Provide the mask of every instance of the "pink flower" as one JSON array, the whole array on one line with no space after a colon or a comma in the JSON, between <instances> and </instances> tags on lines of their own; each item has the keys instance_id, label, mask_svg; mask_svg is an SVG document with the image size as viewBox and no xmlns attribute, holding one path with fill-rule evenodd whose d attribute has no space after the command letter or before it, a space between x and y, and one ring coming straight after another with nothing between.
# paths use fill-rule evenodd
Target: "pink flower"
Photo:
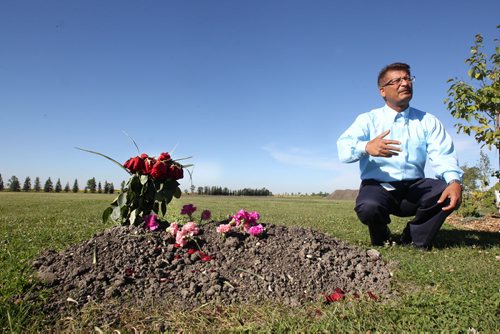
<instances>
[{"instance_id":1,"label":"pink flower","mask_svg":"<svg viewBox=\"0 0 500 334\"><path fill-rule=\"evenodd\" d=\"M218 226L216 230L219 233L224 234L229 232L230 231L231 231L232 226L229 224L222 224Z\"/></svg>"},{"instance_id":2,"label":"pink flower","mask_svg":"<svg viewBox=\"0 0 500 334\"><path fill-rule=\"evenodd\" d=\"M201 215L201 219L204 220L209 220L211 217L211 212L208 210L204 210Z\"/></svg>"},{"instance_id":3,"label":"pink flower","mask_svg":"<svg viewBox=\"0 0 500 334\"><path fill-rule=\"evenodd\" d=\"M196 207L192 204L186 204L188 205L184 205L181 211L182 216L183 215L187 215L190 216L196 211Z\"/></svg>"},{"instance_id":4,"label":"pink flower","mask_svg":"<svg viewBox=\"0 0 500 334\"><path fill-rule=\"evenodd\" d=\"M248 229L247 232L253 236L257 236L263 233L264 229L264 227L260 224L253 226Z\"/></svg>"},{"instance_id":5,"label":"pink flower","mask_svg":"<svg viewBox=\"0 0 500 334\"><path fill-rule=\"evenodd\" d=\"M166 232L172 235L172 236L176 236L177 232L179 231L179 227L177 222L174 222L170 224L170 225L166 230Z\"/></svg>"},{"instance_id":6,"label":"pink flower","mask_svg":"<svg viewBox=\"0 0 500 334\"><path fill-rule=\"evenodd\" d=\"M146 228L147 228L152 231L156 230L159 226L159 225L156 218L158 217L154 214L150 214L152 215L146 215L144 218Z\"/></svg>"},{"instance_id":7,"label":"pink flower","mask_svg":"<svg viewBox=\"0 0 500 334\"><path fill-rule=\"evenodd\" d=\"M187 222L182 228L182 232L183 232L191 237L198 234L199 233L199 229L196 224L197 223L191 222Z\"/></svg>"},{"instance_id":8,"label":"pink flower","mask_svg":"<svg viewBox=\"0 0 500 334\"><path fill-rule=\"evenodd\" d=\"M249 221L252 222L256 223L260 218L260 214L258 212L254 211L252 212L248 215Z\"/></svg>"},{"instance_id":9,"label":"pink flower","mask_svg":"<svg viewBox=\"0 0 500 334\"><path fill-rule=\"evenodd\" d=\"M176 243L179 244L180 247L184 247L187 244L189 236L182 230L181 230L177 232L176 237Z\"/></svg>"}]
</instances>

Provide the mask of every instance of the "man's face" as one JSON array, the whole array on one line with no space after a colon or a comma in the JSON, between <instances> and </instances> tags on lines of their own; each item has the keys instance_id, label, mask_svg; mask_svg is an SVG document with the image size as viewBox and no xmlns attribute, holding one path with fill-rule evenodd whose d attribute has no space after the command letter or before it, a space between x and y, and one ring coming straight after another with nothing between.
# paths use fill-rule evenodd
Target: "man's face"
<instances>
[{"instance_id":1,"label":"man's face","mask_svg":"<svg viewBox=\"0 0 500 334\"><path fill-rule=\"evenodd\" d=\"M387 105L396 110L401 111L407 108L412 97L413 91L412 80L407 80L410 76L410 74L403 70L393 70L386 73L381 83L381 87L379 88L381 96L386 100ZM401 80L397 82L399 78L406 78Z\"/></svg>"}]
</instances>

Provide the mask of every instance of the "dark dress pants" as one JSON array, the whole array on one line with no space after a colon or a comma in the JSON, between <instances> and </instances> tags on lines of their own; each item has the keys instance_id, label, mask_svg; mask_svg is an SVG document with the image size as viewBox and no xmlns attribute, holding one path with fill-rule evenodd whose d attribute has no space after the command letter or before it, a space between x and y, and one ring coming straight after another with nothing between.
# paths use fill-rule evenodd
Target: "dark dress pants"
<instances>
[{"instance_id":1,"label":"dark dress pants","mask_svg":"<svg viewBox=\"0 0 500 334\"><path fill-rule=\"evenodd\" d=\"M382 233L388 231L387 226L390 222L390 215L405 217L416 216L407 225L403 233L402 240L406 243L413 243L416 247L425 248L431 248L433 240L446 218L452 211L443 211L442 207L448 205L449 199L440 204L436 203L447 185L445 181L434 179L425 178L416 180L389 182L395 189L391 191L386 190L377 180L363 180L356 201L355 210L361 222L369 227L373 242L373 234Z\"/></svg>"}]
</instances>

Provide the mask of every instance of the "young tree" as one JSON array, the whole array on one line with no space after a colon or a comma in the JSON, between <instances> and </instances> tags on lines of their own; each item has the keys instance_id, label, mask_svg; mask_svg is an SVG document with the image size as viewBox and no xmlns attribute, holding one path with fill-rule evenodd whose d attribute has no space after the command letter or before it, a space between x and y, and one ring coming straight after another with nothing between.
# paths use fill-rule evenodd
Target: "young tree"
<instances>
[{"instance_id":1,"label":"young tree","mask_svg":"<svg viewBox=\"0 0 500 334\"><path fill-rule=\"evenodd\" d=\"M31 190L31 181L30 177L26 177L25 182L24 180L23 191L25 191L26 192Z\"/></svg>"},{"instance_id":2,"label":"young tree","mask_svg":"<svg viewBox=\"0 0 500 334\"><path fill-rule=\"evenodd\" d=\"M73 193L78 193L79 189L78 183L77 179L75 179L72 190Z\"/></svg>"},{"instance_id":3,"label":"young tree","mask_svg":"<svg viewBox=\"0 0 500 334\"><path fill-rule=\"evenodd\" d=\"M110 193L109 192L109 184L106 180L104 184L104 188L103 192L106 194Z\"/></svg>"},{"instance_id":4,"label":"young tree","mask_svg":"<svg viewBox=\"0 0 500 334\"><path fill-rule=\"evenodd\" d=\"M98 182L98 193L102 193L103 191L102 192L102 187L101 182Z\"/></svg>"},{"instance_id":5,"label":"young tree","mask_svg":"<svg viewBox=\"0 0 500 334\"><path fill-rule=\"evenodd\" d=\"M69 182L67 182L64 188L64 192L68 193L70 191L70 187Z\"/></svg>"},{"instance_id":6,"label":"young tree","mask_svg":"<svg viewBox=\"0 0 500 334\"><path fill-rule=\"evenodd\" d=\"M62 191L62 185L60 180L59 177L56 183L55 190L56 193L58 193Z\"/></svg>"},{"instance_id":7,"label":"young tree","mask_svg":"<svg viewBox=\"0 0 500 334\"><path fill-rule=\"evenodd\" d=\"M44 192L52 192L54 190L53 187L53 181L52 183L50 176L46 181L44 187Z\"/></svg>"},{"instance_id":8,"label":"young tree","mask_svg":"<svg viewBox=\"0 0 500 334\"><path fill-rule=\"evenodd\" d=\"M91 193L95 193L96 191L96 185L97 187L96 181L94 176L93 178L88 180L87 183L87 188Z\"/></svg>"},{"instance_id":9,"label":"young tree","mask_svg":"<svg viewBox=\"0 0 500 334\"><path fill-rule=\"evenodd\" d=\"M470 66L468 76L472 84L467 83L457 78L453 78L447 81L452 84L448 90L448 96L445 100L448 109L455 118L465 121L465 123L460 122L455 125L458 133L462 132L468 135L473 135L475 139L482 147L486 145L490 150L493 146L500 153L500 128L499 124L500 106L500 46L495 47L495 53L490 56L488 62L488 56L482 51L483 45L483 38L479 33L475 37L475 42L470 51L472 55L464 61ZM499 170L495 172L496 177L500 179L500 154L499 155Z\"/></svg>"},{"instance_id":10,"label":"young tree","mask_svg":"<svg viewBox=\"0 0 500 334\"><path fill-rule=\"evenodd\" d=\"M34 187L34 191L36 192L40 192L41 190L41 183L39 177L37 177L35 178Z\"/></svg>"},{"instance_id":11,"label":"young tree","mask_svg":"<svg viewBox=\"0 0 500 334\"><path fill-rule=\"evenodd\" d=\"M4 189L4 185L3 180L1 174L0 175L0 191L3 191Z\"/></svg>"},{"instance_id":12,"label":"young tree","mask_svg":"<svg viewBox=\"0 0 500 334\"><path fill-rule=\"evenodd\" d=\"M113 183L109 183L108 192L109 194L113 194L115 191Z\"/></svg>"},{"instance_id":13,"label":"young tree","mask_svg":"<svg viewBox=\"0 0 500 334\"><path fill-rule=\"evenodd\" d=\"M9 190L13 192L18 192L21 190L20 185L19 179L15 176L12 176L9 180L8 182L9 186Z\"/></svg>"}]
</instances>

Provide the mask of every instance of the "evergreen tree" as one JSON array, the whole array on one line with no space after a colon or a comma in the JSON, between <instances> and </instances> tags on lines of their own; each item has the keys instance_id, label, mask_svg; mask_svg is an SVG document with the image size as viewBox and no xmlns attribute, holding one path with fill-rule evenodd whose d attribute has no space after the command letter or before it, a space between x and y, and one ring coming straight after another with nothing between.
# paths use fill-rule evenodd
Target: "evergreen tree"
<instances>
[{"instance_id":1,"label":"evergreen tree","mask_svg":"<svg viewBox=\"0 0 500 334\"><path fill-rule=\"evenodd\" d=\"M18 192L21 190L20 187L20 183L17 177L16 176L12 176L9 180L9 187L10 191L14 192Z\"/></svg>"},{"instance_id":2,"label":"evergreen tree","mask_svg":"<svg viewBox=\"0 0 500 334\"><path fill-rule=\"evenodd\" d=\"M102 192L102 187L101 182L98 182L98 193L102 193L103 191Z\"/></svg>"},{"instance_id":3,"label":"evergreen tree","mask_svg":"<svg viewBox=\"0 0 500 334\"><path fill-rule=\"evenodd\" d=\"M34 187L34 191L36 192L40 192L41 190L41 185L39 177L36 177L35 180Z\"/></svg>"},{"instance_id":4,"label":"evergreen tree","mask_svg":"<svg viewBox=\"0 0 500 334\"><path fill-rule=\"evenodd\" d=\"M4 189L4 185L3 180L1 174L0 175L0 191L3 191Z\"/></svg>"},{"instance_id":5,"label":"evergreen tree","mask_svg":"<svg viewBox=\"0 0 500 334\"><path fill-rule=\"evenodd\" d=\"M58 193L62 191L62 185L60 180L59 177L56 183L55 189L55 193L56 192Z\"/></svg>"},{"instance_id":6,"label":"evergreen tree","mask_svg":"<svg viewBox=\"0 0 500 334\"><path fill-rule=\"evenodd\" d=\"M78 183L77 179L75 179L72 190L73 193L78 193L79 189Z\"/></svg>"},{"instance_id":7,"label":"evergreen tree","mask_svg":"<svg viewBox=\"0 0 500 334\"><path fill-rule=\"evenodd\" d=\"M105 194L108 194L109 192L109 183L106 181L105 180L104 186L104 190L103 190Z\"/></svg>"},{"instance_id":8,"label":"evergreen tree","mask_svg":"<svg viewBox=\"0 0 500 334\"><path fill-rule=\"evenodd\" d=\"M53 187L53 181L52 183L50 176L45 183L44 188L44 192L52 192L54 190Z\"/></svg>"},{"instance_id":9,"label":"evergreen tree","mask_svg":"<svg viewBox=\"0 0 500 334\"><path fill-rule=\"evenodd\" d=\"M64 192L68 193L70 191L70 187L69 182L67 182L65 187L64 188Z\"/></svg>"},{"instance_id":10,"label":"evergreen tree","mask_svg":"<svg viewBox=\"0 0 500 334\"><path fill-rule=\"evenodd\" d=\"M96 191L96 185L97 187L96 181L94 176L93 178L88 180L87 183L87 188L91 193L95 193Z\"/></svg>"},{"instance_id":11,"label":"evergreen tree","mask_svg":"<svg viewBox=\"0 0 500 334\"><path fill-rule=\"evenodd\" d=\"M26 192L31 190L31 181L30 177L26 177L25 182L24 180L23 191L27 191Z\"/></svg>"},{"instance_id":12,"label":"evergreen tree","mask_svg":"<svg viewBox=\"0 0 500 334\"><path fill-rule=\"evenodd\" d=\"M109 194L113 194L115 190L114 187L113 183L110 183L109 186L108 190Z\"/></svg>"}]
</instances>

